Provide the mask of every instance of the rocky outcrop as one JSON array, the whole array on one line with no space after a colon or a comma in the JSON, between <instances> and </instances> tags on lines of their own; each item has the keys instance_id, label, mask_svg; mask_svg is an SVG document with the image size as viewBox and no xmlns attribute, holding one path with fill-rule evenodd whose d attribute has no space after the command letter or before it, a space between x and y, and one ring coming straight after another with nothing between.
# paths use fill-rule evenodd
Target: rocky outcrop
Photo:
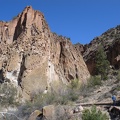
<instances>
[{"instance_id":1,"label":"rocky outcrop","mask_svg":"<svg viewBox=\"0 0 120 120\"><path fill-rule=\"evenodd\" d=\"M113 65L115 69L119 69L120 67L120 38L119 40L115 40L113 43L108 49L109 52L107 54L109 62L110 60L111 65Z\"/></svg>"},{"instance_id":2,"label":"rocky outcrop","mask_svg":"<svg viewBox=\"0 0 120 120\"><path fill-rule=\"evenodd\" d=\"M0 71L1 69L0 74L2 80L5 81L6 79L11 81L15 86L20 86L24 98L29 99L30 95L35 92L38 91L43 91L48 87L49 91L51 88L55 90L60 89L61 89L61 86L69 84L72 79L79 79L80 82L86 82L86 80L89 76L89 73L87 68L80 53L78 51L67 38L63 37L51 32L48 26L42 13L33 9L30 5L24 9L24 11L11 21L9 22L0 22Z\"/></svg>"},{"instance_id":3,"label":"rocky outcrop","mask_svg":"<svg viewBox=\"0 0 120 120\"><path fill-rule=\"evenodd\" d=\"M49 106L45 106L42 108L43 114L43 116L48 120L55 120L55 109L54 105L47 105Z\"/></svg>"},{"instance_id":4,"label":"rocky outcrop","mask_svg":"<svg viewBox=\"0 0 120 120\"><path fill-rule=\"evenodd\" d=\"M120 119L120 108L116 106L111 106L108 111L110 115L111 119L112 120L116 119Z\"/></svg>"},{"instance_id":5,"label":"rocky outcrop","mask_svg":"<svg viewBox=\"0 0 120 120\"><path fill-rule=\"evenodd\" d=\"M84 45L83 45L79 43L78 43L74 45L75 49L82 54L83 54L85 50L84 49Z\"/></svg>"},{"instance_id":6,"label":"rocky outcrop","mask_svg":"<svg viewBox=\"0 0 120 120\"><path fill-rule=\"evenodd\" d=\"M52 105L47 105L49 106L44 106L42 109L42 114L39 114L38 118L41 120L60 120L58 119L65 120L73 120L77 119L81 120L82 119L82 115L83 107L81 106L76 106L62 105L56 105L58 106ZM32 116L35 114L32 114L36 112L34 112L30 115Z\"/></svg>"},{"instance_id":7,"label":"rocky outcrop","mask_svg":"<svg viewBox=\"0 0 120 120\"><path fill-rule=\"evenodd\" d=\"M102 45L107 55L107 58L112 66L116 69L119 69L120 67L120 48L119 50L120 46L120 26L117 26L117 27L110 29L104 33L100 36L93 39L89 44L85 45L83 49L84 49L83 56L88 68L89 72L93 75L95 74L95 61L96 51L97 51L99 46Z\"/></svg>"}]
</instances>

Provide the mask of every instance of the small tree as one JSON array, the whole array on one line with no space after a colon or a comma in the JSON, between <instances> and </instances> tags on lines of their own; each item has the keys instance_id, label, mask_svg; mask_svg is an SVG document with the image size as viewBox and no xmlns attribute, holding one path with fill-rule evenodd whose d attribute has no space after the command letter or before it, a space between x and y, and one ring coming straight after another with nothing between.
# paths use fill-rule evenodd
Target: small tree
<instances>
[{"instance_id":1,"label":"small tree","mask_svg":"<svg viewBox=\"0 0 120 120\"><path fill-rule=\"evenodd\" d=\"M106 53L105 53L103 48L101 45L96 53L96 71L97 75L101 75L101 79L105 79L103 80L107 79L107 75L109 68L110 63L109 62L107 59Z\"/></svg>"}]
</instances>

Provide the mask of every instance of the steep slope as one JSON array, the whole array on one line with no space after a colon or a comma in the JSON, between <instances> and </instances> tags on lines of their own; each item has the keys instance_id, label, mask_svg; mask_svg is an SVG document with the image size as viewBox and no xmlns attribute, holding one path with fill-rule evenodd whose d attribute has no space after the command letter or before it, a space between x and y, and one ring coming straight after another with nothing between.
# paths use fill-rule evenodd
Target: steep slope
<instances>
[{"instance_id":1,"label":"steep slope","mask_svg":"<svg viewBox=\"0 0 120 120\"><path fill-rule=\"evenodd\" d=\"M25 98L29 98L29 96L33 93L37 91L43 91L48 87L49 91L51 88L55 90L61 89L61 85L62 87L64 83L66 85L73 79L79 79L80 82L86 82L86 79L90 76L87 68L81 55L67 38L60 36L57 35L51 32L48 26L42 13L33 9L31 6L27 6L21 14L19 14L16 18L9 22L0 22L0 71L1 81L9 80L10 81L16 86L20 86L22 90L23 96Z\"/></svg>"},{"instance_id":2,"label":"steep slope","mask_svg":"<svg viewBox=\"0 0 120 120\"><path fill-rule=\"evenodd\" d=\"M120 25L114 28L112 28L107 31L100 36L95 38L88 44L84 46L83 45L84 53L83 51L83 56L88 68L90 73L93 74L94 74L95 70L95 58L96 52L99 46L102 45L103 45L104 49L105 53L106 51L107 57L110 63L115 69L119 69L120 67Z\"/></svg>"}]
</instances>

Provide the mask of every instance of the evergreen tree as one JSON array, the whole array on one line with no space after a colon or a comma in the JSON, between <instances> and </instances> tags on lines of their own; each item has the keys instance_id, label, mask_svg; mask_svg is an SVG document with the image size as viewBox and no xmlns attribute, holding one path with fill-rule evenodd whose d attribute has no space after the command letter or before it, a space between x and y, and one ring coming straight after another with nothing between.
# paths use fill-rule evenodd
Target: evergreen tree
<instances>
[{"instance_id":1,"label":"evergreen tree","mask_svg":"<svg viewBox=\"0 0 120 120\"><path fill-rule=\"evenodd\" d=\"M103 48L101 45L98 49L98 51L96 53L96 73L99 75L101 75L101 79L105 80L106 78L107 80L107 75L109 68L110 63L109 62L107 59L106 53L105 53Z\"/></svg>"}]
</instances>

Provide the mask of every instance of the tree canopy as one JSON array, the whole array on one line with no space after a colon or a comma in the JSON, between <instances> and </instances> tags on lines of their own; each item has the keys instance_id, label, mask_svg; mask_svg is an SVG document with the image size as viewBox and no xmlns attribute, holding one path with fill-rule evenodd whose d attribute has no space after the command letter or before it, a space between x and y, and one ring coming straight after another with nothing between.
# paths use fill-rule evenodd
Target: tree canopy
<instances>
[{"instance_id":1,"label":"tree canopy","mask_svg":"<svg viewBox=\"0 0 120 120\"><path fill-rule=\"evenodd\" d=\"M109 62L107 59L106 52L105 54L103 46L101 46L97 49L99 50L96 52L96 73L99 75L101 75L101 79L107 79L107 75L109 68L110 63Z\"/></svg>"}]
</instances>

